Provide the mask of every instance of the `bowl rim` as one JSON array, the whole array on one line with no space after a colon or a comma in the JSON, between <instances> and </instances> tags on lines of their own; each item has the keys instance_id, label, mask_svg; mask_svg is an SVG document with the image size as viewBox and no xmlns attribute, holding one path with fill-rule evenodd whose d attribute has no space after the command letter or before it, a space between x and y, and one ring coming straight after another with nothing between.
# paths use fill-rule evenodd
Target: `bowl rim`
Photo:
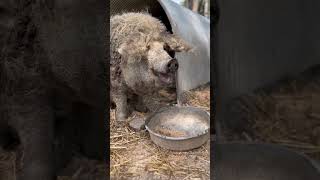
<instances>
[{"instance_id":1,"label":"bowl rim","mask_svg":"<svg viewBox=\"0 0 320 180\"><path fill-rule=\"evenodd\" d=\"M145 125L146 130L151 134L160 138L166 139L169 140L186 140L191 139L202 136L208 133L209 133L210 129L210 124L208 129L207 129L202 133L198 134L194 136L184 137L173 137L162 135L153 131L153 130L148 127L148 125L150 121L153 117L159 113L169 110L173 108L189 108L199 110L205 113L208 117L209 125L210 123L210 113L198 107L190 106L181 106L175 105L177 106L167 106L163 108L161 108L157 111L152 113L146 120Z\"/></svg>"}]
</instances>

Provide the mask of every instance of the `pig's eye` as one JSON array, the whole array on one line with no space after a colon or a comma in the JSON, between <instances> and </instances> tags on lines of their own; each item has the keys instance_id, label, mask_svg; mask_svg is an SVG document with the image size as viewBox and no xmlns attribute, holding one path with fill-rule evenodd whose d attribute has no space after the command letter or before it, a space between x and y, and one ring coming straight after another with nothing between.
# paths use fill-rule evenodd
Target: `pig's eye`
<instances>
[{"instance_id":1,"label":"pig's eye","mask_svg":"<svg viewBox=\"0 0 320 180\"><path fill-rule=\"evenodd\" d=\"M163 48L173 59L175 55L175 51L172 50L169 46L170 45L165 44Z\"/></svg>"}]
</instances>

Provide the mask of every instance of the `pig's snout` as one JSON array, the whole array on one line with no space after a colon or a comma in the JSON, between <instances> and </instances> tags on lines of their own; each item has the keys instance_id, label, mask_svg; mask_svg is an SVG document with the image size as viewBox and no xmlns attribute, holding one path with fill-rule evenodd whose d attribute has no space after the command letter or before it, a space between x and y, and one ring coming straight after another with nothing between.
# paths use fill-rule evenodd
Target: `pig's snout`
<instances>
[{"instance_id":1,"label":"pig's snout","mask_svg":"<svg viewBox=\"0 0 320 180\"><path fill-rule=\"evenodd\" d=\"M173 73L177 71L179 66L178 61L174 58L172 59L168 62L167 67L168 72L173 72Z\"/></svg>"}]
</instances>

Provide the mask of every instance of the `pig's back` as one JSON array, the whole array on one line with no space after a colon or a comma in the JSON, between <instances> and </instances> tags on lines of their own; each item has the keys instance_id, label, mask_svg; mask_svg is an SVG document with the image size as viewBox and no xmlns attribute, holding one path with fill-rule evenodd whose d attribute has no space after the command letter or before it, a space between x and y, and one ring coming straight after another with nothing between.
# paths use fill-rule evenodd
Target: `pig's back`
<instances>
[{"instance_id":1,"label":"pig's back","mask_svg":"<svg viewBox=\"0 0 320 180\"><path fill-rule=\"evenodd\" d=\"M165 26L157 19L146 13L130 12L132 13L125 13L117 15L111 17L110 22L110 30L111 56L111 60L110 65L120 64L121 60L120 55L117 50L121 44L127 41L134 36L137 36L138 33L142 36L154 36L161 33L166 31Z\"/></svg>"}]
</instances>

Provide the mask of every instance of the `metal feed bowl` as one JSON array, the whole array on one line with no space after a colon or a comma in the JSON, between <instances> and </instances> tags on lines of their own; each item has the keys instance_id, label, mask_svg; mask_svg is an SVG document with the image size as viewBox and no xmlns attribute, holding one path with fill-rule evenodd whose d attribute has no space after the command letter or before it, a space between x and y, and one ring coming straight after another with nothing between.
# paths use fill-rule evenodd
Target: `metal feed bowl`
<instances>
[{"instance_id":1,"label":"metal feed bowl","mask_svg":"<svg viewBox=\"0 0 320 180\"><path fill-rule=\"evenodd\" d=\"M167 149L177 151L185 151L193 149L201 146L208 140L210 136L209 132L210 128L210 117L209 113L199 108L191 107L180 107L177 106L173 107L167 107L160 110L150 116L146 121L145 125L150 135L151 140L156 144L161 147Z\"/></svg>"}]
</instances>

